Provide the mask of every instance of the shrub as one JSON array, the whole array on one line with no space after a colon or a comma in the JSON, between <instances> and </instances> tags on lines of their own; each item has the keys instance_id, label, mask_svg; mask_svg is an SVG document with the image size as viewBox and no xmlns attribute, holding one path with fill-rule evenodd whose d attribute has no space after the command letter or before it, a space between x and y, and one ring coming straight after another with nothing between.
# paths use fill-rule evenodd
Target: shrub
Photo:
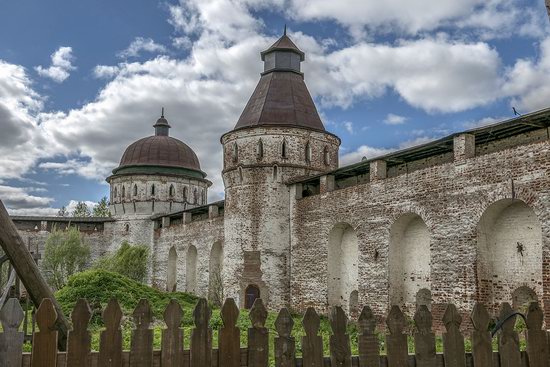
<instances>
[{"instance_id":1,"label":"shrub","mask_svg":"<svg viewBox=\"0 0 550 367\"><path fill-rule=\"evenodd\" d=\"M59 289L65 285L69 277L75 273L84 270L90 259L90 247L82 240L80 232L76 227L70 227L65 230L58 230L54 227L46 241L42 266L43 272L50 286L55 289Z\"/></svg>"},{"instance_id":2,"label":"shrub","mask_svg":"<svg viewBox=\"0 0 550 367\"><path fill-rule=\"evenodd\" d=\"M149 251L147 246L143 245L131 245L126 241L124 241L119 249L115 253L106 255L99 259L96 264L96 268L118 273L139 282L144 282L147 275L147 266Z\"/></svg>"}]
</instances>

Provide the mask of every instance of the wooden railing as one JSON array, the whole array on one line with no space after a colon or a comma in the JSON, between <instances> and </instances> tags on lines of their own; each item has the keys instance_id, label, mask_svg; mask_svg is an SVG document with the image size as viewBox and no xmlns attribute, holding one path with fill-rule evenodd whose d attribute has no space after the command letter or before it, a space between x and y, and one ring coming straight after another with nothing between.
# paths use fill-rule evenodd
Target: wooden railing
<instances>
[{"instance_id":1,"label":"wooden railing","mask_svg":"<svg viewBox=\"0 0 550 367\"><path fill-rule=\"evenodd\" d=\"M233 299L227 299L221 310L223 325L218 331L218 349L212 347L211 311L205 299L200 299L193 312L194 326L191 333L189 350L184 349L184 332L181 326L183 311L177 302L171 300L164 313L166 328L162 330L161 350L153 350L152 310L147 300L141 300L133 313L135 327L132 331L129 351L123 351L123 337L121 329L122 312L117 300L110 300L103 313L105 329L101 332L98 351L91 351L91 337L88 327L92 314L87 302L83 299L77 302L72 313L72 329L68 334L67 352L57 351L58 333L55 327L57 314L51 299L44 299L35 315L39 330L33 334L32 353L23 353L23 332L18 330L25 316L17 299L9 299L0 312L3 331L0 335L0 366L13 367L28 366L39 367L119 367L123 366L138 367L160 366L165 367L209 367L213 366L234 367L267 367L269 363L269 330L264 326L268 315L261 299L257 299L249 314L252 326L248 330L248 347L241 349L240 330L237 326L239 311ZM377 367L381 366L396 367L416 366L421 367L464 367L469 366L492 367L550 367L549 352L550 336L543 329L543 314L537 302L529 306L526 317L527 350L521 353L518 334L514 329L516 315L504 324L498 334L498 352L493 352L489 313L483 305L477 303L471 314L473 329L469 336L472 344L472 353L465 353L465 339L460 329L462 319L455 305L448 305L442 319L445 329L442 354L436 353L436 337L432 330L432 315L426 306L420 306L414 317L414 354L409 354L407 341L409 325L399 307L393 305L386 319L385 355L380 355L380 339L375 333L377 321L370 307L364 307L358 319L358 356L352 356L350 338L347 332L348 319L341 307L333 307L329 318L332 331L329 342L330 357L323 354L323 337L319 335L320 317L313 308L308 308L302 320L305 335L301 339L301 356L297 357L296 341L292 334L294 322L288 310L283 307L275 321L274 364L278 367ZM513 313L510 305L504 302L498 319L502 320Z\"/></svg>"}]
</instances>

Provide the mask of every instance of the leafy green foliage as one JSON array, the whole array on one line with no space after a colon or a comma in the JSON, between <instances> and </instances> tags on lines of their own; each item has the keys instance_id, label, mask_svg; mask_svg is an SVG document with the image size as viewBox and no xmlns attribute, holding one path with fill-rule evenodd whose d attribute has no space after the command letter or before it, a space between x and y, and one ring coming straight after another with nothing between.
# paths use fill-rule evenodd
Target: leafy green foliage
<instances>
[{"instance_id":1,"label":"leafy green foliage","mask_svg":"<svg viewBox=\"0 0 550 367\"><path fill-rule=\"evenodd\" d=\"M65 230L58 230L54 227L46 241L44 253L44 259L42 262L42 269L48 283L55 289L59 289L65 285L69 277L75 273L84 270L90 259L90 247L83 241L79 230L75 227L70 227Z\"/></svg>"},{"instance_id":2,"label":"leafy green foliage","mask_svg":"<svg viewBox=\"0 0 550 367\"><path fill-rule=\"evenodd\" d=\"M69 216L69 214L66 207L64 206L62 206L58 211L57 216L61 217L65 217Z\"/></svg>"},{"instance_id":3,"label":"leafy green foliage","mask_svg":"<svg viewBox=\"0 0 550 367\"><path fill-rule=\"evenodd\" d=\"M124 241L119 249L115 253L106 255L98 260L95 266L96 268L118 273L130 278L141 283L145 280L147 273L147 263L149 255L149 250L147 246L143 245L131 245L126 241Z\"/></svg>"},{"instance_id":4,"label":"leafy green foliage","mask_svg":"<svg viewBox=\"0 0 550 367\"><path fill-rule=\"evenodd\" d=\"M150 303L156 318L161 319L165 308L171 299L176 299L184 309L188 309L192 308L198 299L194 296L180 292L166 293L131 279L120 274L99 269L93 269L76 274L70 278L66 286L56 292L56 297L60 304L65 314L69 315L76 302L80 298L86 298L94 311L94 319L96 322L100 320L101 309L103 309L111 298L117 298L125 315L130 315L140 299L146 298Z\"/></svg>"},{"instance_id":5,"label":"leafy green foliage","mask_svg":"<svg viewBox=\"0 0 550 367\"><path fill-rule=\"evenodd\" d=\"M111 215L110 211L109 210L107 198L108 197L104 196L93 209L92 212L92 216L95 217L110 217Z\"/></svg>"},{"instance_id":6,"label":"leafy green foliage","mask_svg":"<svg viewBox=\"0 0 550 367\"><path fill-rule=\"evenodd\" d=\"M75 217L89 217L91 216L91 212L86 203L84 202L78 202L75 208L72 213L72 216Z\"/></svg>"}]
</instances>

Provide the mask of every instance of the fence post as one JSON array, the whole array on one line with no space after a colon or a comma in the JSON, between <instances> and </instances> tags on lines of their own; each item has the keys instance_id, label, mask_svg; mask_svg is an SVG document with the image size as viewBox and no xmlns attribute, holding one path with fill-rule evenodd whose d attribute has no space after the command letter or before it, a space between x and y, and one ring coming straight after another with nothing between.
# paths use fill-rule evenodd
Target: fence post
<instances>
[{"instance_id":1,"label":"fence post","mask_svg":"<svg viewBox=\"0 0 550 367\"><path fill-rule=\"evenodd\" d=\"M388 315L386 322L389 332L386 336L388 367L408 367L408 354L407 335L403 333L405 327L407 323L405 318L400 308L395 304Z\"/></svg>"},{"instance_id":2,"label":"fence post","mask_svg":"<svg viewBox=\"0 0 550 367\"><path fill-rule=\"evenodd\" d=\"M550 361L548 355L548 348L546 331L542 331L543 319L543 314L538 302L532 302L529 306L527 314L527 348L529 363L529 367L542 367L550 365Z\"/></svg>"},{"instance_id":3,"label":"fence post","mask_svg":"<svg viewBox=\"0 0 550 367\"><path fill-rule=\"evenodd\" d=\"M130 355L130 365L133 367L150 367L153 363L153 330L149 328L152 318L152 313L149 302L145 299L141 299L133 312L133 319L136 327L132 332Z\"/></svg>"},{"instance_id":4,"label":"fence post","mask_svg":"<svg viewBox=\"0 0 550 367\"><path fill-rule=\"evenodd\" d=\"M184 348L183 343L184 338L183 331L180 327L183 315L183 311L180 305L173 299L172 299L166 308L164 314L164 318L167 328L162 331L161 354L161 366L166 367L179 367L184 365L184 356L183 352Z\"/></svg>"},{"instance_id":5,"label":"fence post","mask_svg":"<svg viewBox=\"0 0 550 367\"><path fill-rule=\"evenodd\" d=\"M89 305L85 299L79 299L76 304L71 314L73 329L68 332L67 366L75 366L90 367L91 365L90 355L91 347L91 337L90 333L87 329L92 314Z\"/></svg>"},{"instance_id":6,"label":"fence post","mask_svg":"<svg viewBox=\"0 0 550 367\"><path fill-rule=\"evenodd\" d=\"M0 312L0 320L3 331L0 335L0 361L3 361L5 367L20 367L22 364L22 349L24 341L24 332L19 332L18 330L24 317L24 314L19 302L16 298L11 298L5 303Z\"/></svg>"},{"instance_id":7,"label":"fence post","mask_svg":"<svg viewBox=\"0 0 550 367\"><path fill-rule=\"evenodd\" d=\"M349 337L346 331L347 325L347 317L341 306L337 306L332 308L330 315L330 323L333 334L330 337L331 367L351 367L351 349Z\"/></svg>"},{"instance_id":8,"label":"fence post","mask_svg":"<svg viewBox=\"0 0 550 367\"><path fill-rule=\"evenodd\" d=\"M358 320L359 334L358 338L359 360L359 367L378 367L380 362L379 349L379 342L377 337L374 333L376 326L376 321L373 313L370 307L364 306Z\"/></svg>"},{"instance_id":9,"label":"fence post","mask_svg":"<svg viewBox=\"0 0 550 367\"><path fill-rule=\"evenodd\" d=\"M275 327L278 335L275 339L275 367L295 367L295 339L291 335L294 322L287 308L282 308L279 313L275 322Z\"/></svg>"},{"instance_id":10,"label":"fence post","mask_svg":"<svg viewBox=\"0 0 550 367\"><path fill-rule=\"evenodd\" d=\"M521 357L519 345L519 339L518 335L514 330L516 320L516 316L512 316L508 321L504 323L499 333L498 339L500 363L500 367L512 367L521 366ZM514 312L513 311L509 303L504 302L501 306L499 317L500 320L502 320Z\"/></svg>"},{"instance_id":11,"label":"fence post","mask_svg":"<svg viewBox=\"0 0 550 367\"><path fill-rule=\"evenodd\" d=\"M239 310L233 298L227 298L224 303L221 310L221 316L223 323L223 327L220 328L219 333L219 341L218 366L236 367L240 367L240 330L236 325L239 314Z\"/></svg>"},{"instance_id":12,"label":"fence post","mask_svg":"<svg viewBox=\"0 0 550 367\"><path fill-rule=\"evenodd\" d=\"M250 311L249 315L252 325L252 327L248 329L248 367L267 367L269 358L269 333L267 328L265 328L265 324L267 317L267 311L261 298L255 299L255 301Z\"/></svg>"},{"instance_id":13,"label":"fence post","mask_svg":"<svg viewBox=\"0 0 550 367\"><path fill-rule=\"evenodd\" d=\"M472 340L472 351L474 366L491 366L493 362L492 341L491 333L488 328L490 320L490 316L484 305L480 303L476 303L472 311L471 318L472 324L474 329L471 334Z\"/></svg>"},{"instance_id":14,"label":"fence post","mask_svg":"<svg viewBox=\"0 0 550 367\"><path fill-rule=\"evenodd\" d=\"M207 300L203 298L200 298L194 310L193 315L195 326L191 334L190 347L190 367L198 367L211 366L212 352L212 331L209 326L209 322L211 315L211 311L207 304Z\"/></svg>"},{"instance_id":15,"label":"fence post","mask_svg":"<svg viewBox=\"0 0 550 367\"><path fill-rule=\"evenodd\" d=\"M323 342L322 337L318 335L320 324L320 319L314 308L308 307L302 321L303 327L306 335L302 337L303 367L323 367Z\"/></svg>"},{"instance_id":16,"label":"fence post","mask_svg":"<svg viewBox=\"0 0 550 367\"><path fill-rule=\"evenodd\" d=\"M427 306L425 305L420 305L417 310L414 316L415 325L417 330L414 335L416 364L417 367L436 367L436 358L435 335L432 331L432 315Z\"/></svg>"},{"instance_id":17,"label":"fence post","mask_svg":"<svg viewBox=\"0 0 550 367\"><path fill-rule=\"evenodd\" d=\"M443 322L447 331L443 335L443 339L445 367L466 367L465 353L464 338L460 330L462 319L456 307L452 304L448 304L443 317Z\"/></svg>"},{"instance_id":18,"label":"fence post","mask_svg":"<svg viewBox=\"0 0 550 367\"><path fill-rule=\"evenodd\" d=\"M39 329L39 331L34 333L33 340L33 344L31 362L31 367L56 367L57 359L57 344L58 332L54 328L57 318L57 313L52 302L48 297L42 300L37 312L36 318Z\"/></svg>"},{"instance_id":19,"label":"fence post","mask_svg":"<svg viewBox=\"0 0 550 367\"><path fill-rule=\"evenodd\" d=\"M122 312L119 304L117 300L113 298L109 302L103 313L103 319L106 330L102 331L100 336L99 359L98 365L104 367L122 367L122 333L120 327L122 316Z\"/></svg>"}]
</instances>

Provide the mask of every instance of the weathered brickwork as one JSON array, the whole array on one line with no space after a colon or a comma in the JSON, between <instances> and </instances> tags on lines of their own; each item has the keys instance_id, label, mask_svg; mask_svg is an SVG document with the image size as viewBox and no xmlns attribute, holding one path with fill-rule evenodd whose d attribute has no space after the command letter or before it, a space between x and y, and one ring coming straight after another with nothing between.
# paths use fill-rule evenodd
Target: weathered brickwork
<instances>
[{"instance_id":1,"label":"weathered brickwork","mask_svg":"<svg viewBox=\"0 0 550 367\"><path fill-rule=\"evenodd\" d=\"M354 229L358 238L359 258L359 303L370 305L381 314L386 311L391 297L392 279L397 283L417 283L417 289L428 287L432 294L432 303L435 309L448 302L455 302L464 309L470 309L475 301L480 300L492 305L502 301L511 301L514 290L522 286L532 289L540 299L549 302L550 290L548 261L550 243L550 145L546 129L541 129L525 137L513 137L487 147L480 144L476 149L481 152L491 152L452 162L442 159L440 163L386 178L358 184L318 195L302 198L291 202L291 269L291 307L302 311L309 306L323 307L328 305L327 300L329 234L334 227L345 222ZM392 277L390 268L391 262L392 238L407 233L394 226L401 217L416 214L426 225L429 235L429 256L422 255L416 269L428 268L429 277L416 275L403 279ZM415 264L419 259L415 252L425 248L420 244L404 248L399 260ZM517 141L532 140L533 136L546 136L545 140L518 146ZM481 223L481 227L486 226L494 228L479 228L484 213L492 217ZM487 214L488 208L497 202L500 207ZM413 300L409 297L402 302L411 308ZM546 316L550 318L550 310L547 306ZM501 151L494 148L500 144Z\"/></svg>"}]
</instances>

